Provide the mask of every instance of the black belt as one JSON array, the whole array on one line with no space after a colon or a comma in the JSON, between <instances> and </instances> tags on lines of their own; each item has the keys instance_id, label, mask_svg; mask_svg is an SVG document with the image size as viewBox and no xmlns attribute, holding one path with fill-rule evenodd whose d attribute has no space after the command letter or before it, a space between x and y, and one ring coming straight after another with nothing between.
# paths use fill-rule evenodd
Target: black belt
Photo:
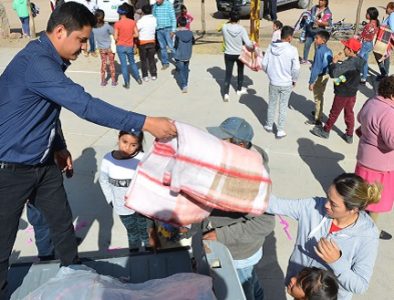
<instances>
[{"instance_id":1,"label":"black belt","mask_svg":"<svg viewBox=\"0 0 394 300\"><path fill-rule=\"evenodd\" d=\"M29 170L40 167L44 166L43 164L29 165L17 163L12 163L4 162L0 161L0 169L17 170Z\"/></svg>"}]
</instances>

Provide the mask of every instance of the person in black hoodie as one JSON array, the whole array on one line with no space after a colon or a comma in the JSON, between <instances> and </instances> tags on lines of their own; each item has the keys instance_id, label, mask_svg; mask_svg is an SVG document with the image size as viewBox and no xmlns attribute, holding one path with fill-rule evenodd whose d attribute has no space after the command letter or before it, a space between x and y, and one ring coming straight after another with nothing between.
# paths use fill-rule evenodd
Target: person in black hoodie
<instances>
[{"instance_id":1,"label":"person in black hoodie","mask_svg":"<svg viewBox=\"0 0 394 300\"><path fill-rule=\"evenodd\" d=\"M176 70L179 76L179 81L180 87L183 93L187 93L189 72L189 64L192 53L192 46L194 42L194 38L192 32L186 28L187 23L187 19L181 15L178 19L178 29L175 35L175 42L174 46L175 52L174 56L176 64Z\"/></svg>"},{"instance_id":2,"label":"person in black hoodie","mask_svg":"<svg viewBox=\"0 0 394 300\"><path fill-rule=\"evenodd\" d=\"M353 110L356 100L356 96L360 79L360 73L362 72L365 60L357 55L357 54L361 48L361 44L356 38L351 38L346 41L340 41L345 45L344 53L347 58L348 59L342 60L343 55L341 52L334 57L329 69L330 78L334 78L334 101L327 122L324 127L320 126L315 126L311 131L312 134L327 139L332 128L342 110L344 110L344 117L347 128L343 137L346 142L350 144L353 143L353 136L355 119Z\"/></svg>"}]
</instances>

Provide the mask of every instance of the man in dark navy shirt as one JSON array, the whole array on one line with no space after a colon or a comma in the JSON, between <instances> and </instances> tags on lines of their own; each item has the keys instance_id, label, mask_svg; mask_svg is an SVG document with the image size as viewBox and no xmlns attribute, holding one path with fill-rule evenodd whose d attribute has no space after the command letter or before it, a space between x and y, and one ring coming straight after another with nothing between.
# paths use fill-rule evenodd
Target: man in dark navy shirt
<instances>
[{"instance_id":1,"label":"man in dark navy shirt","mask_svg":"<svg viewBox=\"0 0 394 300\"><path fill-rule=\"evenodd\" d=\"M74 2L68 2L56 8L49 19L46 32L38 39L31 42L15 56L0 77L0 245L0 299L6 299L6 281L9 259L15 240L19 221L24 205L28 198L43 213L51 229L52 239L57 253L63 265L69 265L78 261L77 248L70 209L65 193L61 171L72 171L72 160L60 133L61 129L59 118L61 107L67 108L80 117L100 125L130 132L146 131L159 138L168 138L176 135L176 128L169 119L150 117L120 109L90 95L79 85L63 74L71 60L75 60L82 50L86 50L86 43L96 19L85 6Z\"/></svg>"}]
</instances>

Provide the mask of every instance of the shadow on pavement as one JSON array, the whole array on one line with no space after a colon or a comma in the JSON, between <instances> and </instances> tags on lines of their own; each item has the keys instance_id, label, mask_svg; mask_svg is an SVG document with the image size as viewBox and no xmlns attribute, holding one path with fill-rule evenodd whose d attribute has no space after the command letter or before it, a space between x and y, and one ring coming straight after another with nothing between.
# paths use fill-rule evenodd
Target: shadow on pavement
<instances>
[{"instance_id":1,"label":"shadow on pavement","mask_svg":"<svg viewBox=\"0 0 394 300\"><path fill-rule=\"evenodd\" d=\"M332 182L335 177L345 172L345 171L339 164L340 161L344 160L345 156L341 153L335 152L331 150L327 147L319 144L315 144L312 140L305 138L301 138L297 140L298 144L298 152L303 161L308 165L312 173L315 178L321 185L324 191L326 191Z\"/></svg>"},{"instance_id":2,"label":"shadow on pavement","mask_svg":"<svg viewBox=\"0 0 394 300\"><path fill-rule=\"evenodd\" d=\"M284 287L284 274L278 263L276 247L277 242L274 231L271 234L266 237L265 242L263 248L263 259L257 264L255 268L259 278L262 282L262 287L263 285L265 299L286 300L286 295Z\"/></svg>"},{"instance_id":3,"label":"shadow on pavement","mask_svg":"<svg viewBox=\"0 0 394 300\"><path fill-rule=\"evenodd\" d=\"M112 210L106 201L102 193L98 180L95 180L95 175L97 171L96 151L90 147L83 150L81 156L74 161L74 177L69 180L65 180L65 186L72 211L74 221L77 220L75 226L76 236L82 240L86 237L94 222L97 221L99 226L98 233L98 248L100 254L107 252L111 241L111 232L113 224L113 215Z\"/></svg>"}]
</instances>

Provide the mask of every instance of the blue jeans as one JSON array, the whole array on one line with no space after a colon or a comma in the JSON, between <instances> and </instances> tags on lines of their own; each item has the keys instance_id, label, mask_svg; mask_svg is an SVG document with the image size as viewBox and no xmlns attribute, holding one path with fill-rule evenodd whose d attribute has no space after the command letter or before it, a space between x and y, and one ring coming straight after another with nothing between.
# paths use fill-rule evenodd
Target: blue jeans
<instances>
[{"instance_id":1,"label":"blue jeans","mask_svg":"<svg viewBox=\"0 0 394 300\"><path fill-rule=\"evenodd\" d=\"M27 218L29 222L34 228L35 240L36 245L38 252L38 256L47 256L54 255L54 247L50 236L50 232L49 227L42 213L33 204L29 203L27 205Z\"/></svg>"},{"instance_id":2,"label":"blue jeans","mask_svg":"<svg viewBox=\"0 0 394 300\"><path fill-rule=\"evenodd\" d=\"M254 266L250 266L252 267L248 267L241 269L236 269L247 300L263 300L264 298L264 292L262 287L260 283L254 268Z\"/></svg>"},{"instance_id":3,"label":"blue jeans","mask_svg":"<svg viewBox=\"0 0 394 300\"><path fill-rule=\"evenodd\" d=\"M91 33L89 37L89 43L90 47L89 52L95 52L96 48L95 43L94 34L92 30Z\"/></svg>"},{"instance_id":4,"label":"blue jeans","mask_svg":"<svg viewBox=\"0 0 394 300\"><path fill-rule=\"evenodd\" d=\"M313 45L315 34L310 32L306 32L305 39L305 41L303 53L303 58L304 60L308 60L309 53L312 43Z\"/></svg>"},{"instance_id":5,"label":"blue jeans","mask_svg":"<svg viewBox=\"0 0 394 300\"><path fill-rule=\"evenodd\" d=\"M29 16L25 17L21 17L19 18L22 24L22 31L24 35L30 36L29 20Z\"/></svg>"},{"instance_id":6,"label":"blue jeans","mask_svg":"<svg viewBox=\"0 0 394 300\"><path fill-rule=\"evenodd\" d=\"M362 73L361 79L364 80L366 80L368 75L368 60L369 54L372 50L373 49L373 45L372 41L370 42L364 42L362 43L362 47L358 55L366 61L366 63L363 68Z\"/></svg>"},{"instance_id":7,"label":"blue jeans","mask_svg":"<svg viewBox=\"0 0 394 300\"><path fill-rule=\"evenodd\" d=\"M134 49L133 47L121 46L116 46L117 52L121 65L121 70L124 81L125 84L129 84L129 76L127 59L129 63L131 68L131 72L134 79L138 80L140 77L137 66L135 62L134 55Z\"/></svg>"},{"instance_id":8,"label":"blue jeans","mask_svg":"<svg viewBox=\"0 0 394 300\"><path fill-rule=\"evenodd\" d=\"M165 28L157 29L157 39L159 43L161 56L161 61L163 65L168 65L169 63L169 59L167 51L167 45L170 50L171 53L175 52L174 51L173 45L173 41L170 35L172 31L170 27Z\"/></svg>"},{"instance_id":9,"label":"blue jeans","mask_svg":"<svg viewBox=\"0 0 394 300\"><path fill-rule=\"evenodd\" d=\"M180 84L181 89L182 89L188 86L189 68L189 61L182 61L176 60L176 68L179 74Z\"/></svg>"}]
</instances>

